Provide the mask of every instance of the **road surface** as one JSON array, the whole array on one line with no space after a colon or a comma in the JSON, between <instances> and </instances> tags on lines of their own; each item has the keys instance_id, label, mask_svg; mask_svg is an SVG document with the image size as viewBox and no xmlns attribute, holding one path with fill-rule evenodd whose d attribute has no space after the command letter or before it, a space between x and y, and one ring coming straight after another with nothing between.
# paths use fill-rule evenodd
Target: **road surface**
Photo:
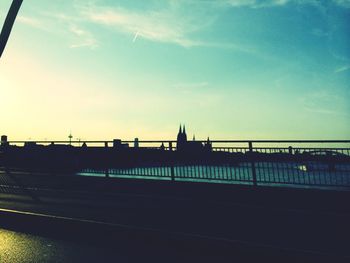
<instances>
[{"instance_id":1,"label":"road surface","mask_svg":"<svg viewBox=\"0 0 350 263\"><path fill-rule=\"evenodd\" d=\"M130 248L134 245L139 255L146 252L142 248L150 248L152 257L173 253L180 257L190 254L195 257L209 254L204 248L219 248L223 246L236 248L236 252L221 258L220 262L231 259L243 250L242 259L252 251L271 256L276 255L284 260L291 255L302 258L324 258L350 261L350 231L348 222L350 218L348 211L336 211L288 206L283 207L249 202L237 194L230 199L219 200L215 198L195 198L185 194L160 194L160 190L144 191L136 191L137 185L132 187L123 185L122 181L108 181L118 185L120 191L83 191L82 189L65 187L66 190L50 188L39 188L14 185L9 180L17 180L2 174L1 182L9 181L8 184L0 186L0 226L49 237L76 243L78 257L82 247L86 246L80 242L88 241L98 252L101 247L107 251L102 253L108 255L110 249L115 252L125 240L130 241L122 250L127 258L135 255ZM211 256L215 258L221 255L213 250ZM29 235L29 240L45 240ZM65 250L65 241L58 246ZM172 257L176 263L180 258ZM63 186L68 184L60 179ZM123 254L116 253L116 258ZM97 181L93 187L98 187ZM42 241L41 246L47 241Z\"/></svg>"}]
</instances>

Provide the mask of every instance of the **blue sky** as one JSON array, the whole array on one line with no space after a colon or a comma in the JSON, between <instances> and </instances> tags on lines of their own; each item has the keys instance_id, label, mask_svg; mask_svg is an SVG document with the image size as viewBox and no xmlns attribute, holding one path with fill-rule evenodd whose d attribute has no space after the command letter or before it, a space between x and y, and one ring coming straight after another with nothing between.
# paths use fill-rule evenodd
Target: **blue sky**
<instances>
[{"instance_id":1,"label":"blue sky","mask_svg":"<svg viewBox=\"0 0 350 263\"><path fill-rule=\"evenodd\" d=\"M214 139L349 139L350 131L350 29L350 0L319 1L315 0L201 0L124 1L100 0L91 1L75 0L48 1L42 0L24 0L10 39L0 62L0 89L2 96L0 107L0 133L8 135L12 139L66 139L71 129L74 138L89 139L110 139L114 138L167 139L175 138L180 123L185 123L190 137L194 132L197 138L204 139L208 136ZM0 5L0 20L3 21L11 1L1 0Z\"/></svg>"}]
</instances>

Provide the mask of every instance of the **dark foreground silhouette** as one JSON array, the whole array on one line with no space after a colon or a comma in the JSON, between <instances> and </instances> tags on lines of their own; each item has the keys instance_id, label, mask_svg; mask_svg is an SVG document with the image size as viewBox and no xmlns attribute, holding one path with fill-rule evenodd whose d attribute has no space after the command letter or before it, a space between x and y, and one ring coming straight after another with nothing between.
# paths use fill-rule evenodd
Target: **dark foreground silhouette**
<instances>
[{"instance_id":1,"label":"dark foreground silhouette","mask_svg":"<svg viewBox=\"0 0 350 263\"><path fill-rule=\"evenodd\" d=\"M129 255L130 259L149 262L160 260L168 262L272 262L348 262L350 249L348 239L350 234L349 223L350 210L346 203L349 198L349 191L327 191L304 189L289 189L262 187L256 188L245 186L215 184L136 180L71 176L49 176L15 172L16 174L0 173L1 180L8 183L8 187L1 186L0 207L16 211L0 209L0 227L7 228L92 247L96 247ZM113 261L113 254L109 253L109 261ZM14 188L9 185L15 183Z\"/></svg>"},{"instance_id":2,"label":"dark foreground silhouette","mask_svg":"<svg viewBox=\"0 0 350 263\"><path fill-rule=\"evenodd\" d=\"M125 147L121 144L113 147L87 147L89 146L76 147L69 145L58 144L42 145L34 143L27 143L24 147L6 145L0 147L0 165L5 166L22 168L26 168L34 170L66 172L77 172L87 168L97 169L116 168L125 168L155 166L190 165L230 165L234 166L243 163L272 162L298 163L315 162L325 163L330 171L334 170L337 164L350 164L350 159L349 155L339 153L335 151L318 149L301 152L295 151L265 152L252 149L244 152L230 152L218 150L214 151L209 147L194 147L171 149L166 149L161 146L157 148L153 148Z\"/></svg>"},{"instance_id":3,"label":"dark foreground silhouette","mask_svg":"<svg viewBox=\"0 0 350 263\"><path fill-rule=\"evenodd\" d=\"M154 180L113 178L107 173L105 177L92 177L78 176L75 172L87 167L109 171L106 167L128 171L134 167L167 166L171 167L200 165L216 167L214 173L215 179L218 171L226 171L227 166L237 167L248 162L251 176L261 160L278 163L302 161L323 163L332 176L337 172L337 164L349 163L349 156L333 149L301 151L289 148L281 152L263 152L259 149L248 148L241 152L229 152L206 146L211 142L185 143L177 149L161 145L155 148L127 147L125 142L115 141L113 147L89 147L85 144L78 147L56 143L46 145L30 142L21 147L10 145L3 136L0 154L1 165L0 177L0 227L40 235L57 240L62 240L106 250L105 260L114 262L113 251L130 255L129 261L196 262L345 262L349 262L350 211L347 202L350 192L343 189L329 190L288 188L245 185L221 184L202 182L174 180ZM341 179L348 178L346 172L340 171ZM291 173L283 168L285 174ZM312 178L315 172L310 172ZM277 179L282 176L278 173Z\"/></svg>"}]
</instances>

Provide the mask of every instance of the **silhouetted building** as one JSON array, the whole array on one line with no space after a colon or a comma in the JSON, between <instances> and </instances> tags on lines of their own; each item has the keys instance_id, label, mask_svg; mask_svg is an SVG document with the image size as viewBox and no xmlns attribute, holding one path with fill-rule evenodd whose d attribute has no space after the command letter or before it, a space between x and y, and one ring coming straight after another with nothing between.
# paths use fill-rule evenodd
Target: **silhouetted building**
<instances>
[{"instance_id":1,"label":"silhouetted building","mask_svg":"<svg viewBox=\"0 0 350 263\"><path fill-rule=\"evenodd\" d=\"M37 143L35 142L25 142L24 146L29 148L33 148L37 146Z\"/></svg>"},{"instance_id":2,"label":"silhouetted building","mask_svg":"<svg viewBox=\"0 0 350 263\"><path fill-rule=\"evenodd\" d=\"M136 138L134 140L134 148L139 148L139 140L140 139Z\"/></svg>"},{"instance_id":3,"label":"silhouetted building","mask_svg":"<svg viewBox=\"0 0 350 263\"><path fill-rule=\"evenodd\" d=\"M177 150L179 151L184 150L186 149L187 141L187 136L185 128L185 124L182 130L181 124L179 130L177 137Z\"/></svg>"},{"instance_id":4,"label":"silhouetted building","mask_svg":"<svg viewBox=\"0 0 350 263\"><path fill-rule=\"evenodd\" d=\"M180 124L179 132L177 136L177 150L180 151L194 152L198 152L203 150L203 144L200 142L195 140L195 136L193 136L193 140L191 141L187 141L187 136L184 124L183 129Z\"/></svg>"},{"instance_id":5,"label":"silhouetted building","mask_svg":"<svg viewBox=\"0 0 350 263\"><path fill-rule=\"evenodd\" d=\"M188 141L186 146L186 150L190 151L194 151L196 152L201 151L203 150L203 146L201 142L197 141Z\"/></svg>"},{"instance_id":6,"label":"silhouetted building","mask_svg":"<svg viewBox=\"0 0 350 263\"><path fill-rule=\"evenodd\" d=\"M212 151L212 144L208 136L207 141L204 146L205 150L208 151Z\"/></svg>"},{"instance_id":7,"label":"silhouetted building","mask_svg":"<svg viewBox=\"0 0 350 263\"><path fill-rule=\"evenodd\" d=\"M1 146L5 147L5 146L9 145L8 144L7 136L6 135L2 135L1 138Z\"/></svg>"},{"instance_id":8,"label":"silhouetted building","mask_svg":"<svg viewBox=\"0 0 350 263\"><path fill-rule=\"evenodd\" d=\"M130 146L126 143L121 143L123 142L119 139L114 139L113 142L113 148L127 148Z\"/></svg>"}]
</instances>

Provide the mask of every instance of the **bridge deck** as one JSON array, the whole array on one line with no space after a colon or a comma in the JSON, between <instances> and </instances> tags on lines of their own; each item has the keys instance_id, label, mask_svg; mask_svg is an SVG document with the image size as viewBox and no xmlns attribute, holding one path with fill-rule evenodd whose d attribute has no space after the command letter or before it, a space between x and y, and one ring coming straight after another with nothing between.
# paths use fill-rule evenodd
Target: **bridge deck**
<instances>
[{"instance_id":1,"label":"bridge deck","mask_svg":"<svg viewBox=\"0 0 350 263\"><path fill-rule=\"evenodd\" d=\"M350 207L346 205L350 192L343 192L297 189L259 188L223 185L161 182L157 181L136 181L106 178L86 178L67 176L57 176L49 185L38 187L24 187L23 181L42 181L44 175L12 174L0 173L1 181L10 183L1 186L0 208L64 217L53 219L49 217L38 220L41 216L15 213L3 210L0 225L6 227L67 238L74 238L80 242L85 239L93 239L106 246L118 244L118 239L122 238L123 243L135 242L137 247L149 247L148 239L156 240L152 244L165 250L170 248L185 251L181 244L186 242L195 249L200 249L193 254L197 256L203 243L217 251L225 247L240 247L239 251L244 251L241 247L264 251L270 251L270 255L278 255L277 251L283 251L284 255L296 255L324 257L350 257L349 232ZM227 249L227 258L233 257L230 253L231 249ZM94 221L93 223L86 225L86 220ZM67 189L58 187L58 182ZM168 242L165 248L162 240ZM17 185L10 184L15 181Z\"/></svg>"}]
</instances>

